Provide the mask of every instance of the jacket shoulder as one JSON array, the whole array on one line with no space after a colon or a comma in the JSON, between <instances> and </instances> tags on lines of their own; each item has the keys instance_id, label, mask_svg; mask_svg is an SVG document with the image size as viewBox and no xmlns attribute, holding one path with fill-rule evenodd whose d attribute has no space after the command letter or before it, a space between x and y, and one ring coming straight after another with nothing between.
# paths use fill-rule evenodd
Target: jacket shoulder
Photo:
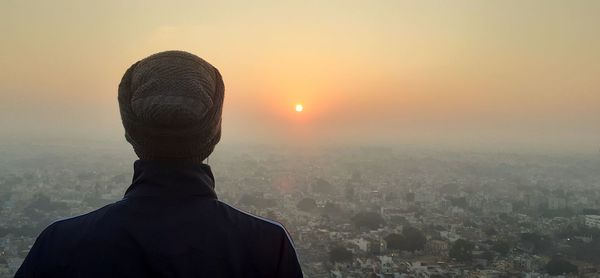
<instances>
[{"instance_id":1,"label":"jacket shoulder","mask_svg":"<svg viewBox=\"0 0 600 278\"><path fill-rule=\"evenodd\" d=\"M286 229L281 223L243 211L227 204L221 203L226 212L227 216L231 222L236 222L237 230L246 238L246 242L250 242L250 245L255 262L263 268L272 270L266 276L273 277L302 277L302 272L299 263L296 250L291 237Z\"/></svg>"},{"instance_id":2,"label":"jacket shoulder","mask_svg":"<svg viewBox=\"0 0 600 278\"><path fill-rule=\"evenodd\" d=\"M73 255L78 243L85 237L86 232L93 229L90 224L103 215L112 208L113 204L110 204L101 208L85 214L55 221L49 225L39 234L20 268L14 277L53 276L57 273L62 273L64 270L65 261L69 260Z\"/></svg>"},{"instance_id":3,"label":"jacket shoulder","mask_svg":"<svg viewBox=\"0 0 600 278\"><path fill-rule=\"evenodd\" d=\"M280 223L276 221L266 218L247 212L225 203L218 201L220 205L225 209L227 215L227 219L235 225L243 225L248 231L252 231L269 232L276 233L286 237L291 240L287 231L285 227Z\"/></svg>"},{"instance_id":4,"label":"jacket shoulder","mask_svg":"<svg viewBox=\"0 0 600 278\"><path fill-rule=\"evenodd\" d=\"M55 230L61 232L58 234L63 234L68 236L70 231L81 233L82 228L84 228L93 224L104 218L111 210L118 206L119 202L115 202L117 203L112 203L100 208L87 213L75 216L57 220L50 224L46 229L53 231Z\"/></svg>"}]
</instances>

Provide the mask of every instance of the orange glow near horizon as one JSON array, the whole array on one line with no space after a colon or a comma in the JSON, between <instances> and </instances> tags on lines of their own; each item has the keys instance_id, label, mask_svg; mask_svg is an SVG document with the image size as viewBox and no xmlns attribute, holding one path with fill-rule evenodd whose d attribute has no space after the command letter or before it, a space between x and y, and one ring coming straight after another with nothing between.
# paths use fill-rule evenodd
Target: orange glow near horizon
<instances>
[{"instance_id":1,"label":"orange glow near horizon","mask_svg":"<svg viewBox=\"0 0 600 278\"><path fill-rule=\"evenodd\" d=\"M226 88L223 115L223 140L265 144L353 142L363 144L444 144L485 145L494 149L510 145L557 147L597 150L600 139L599 107L600 38L597 34L599 1L530 1L517 3L510 1L456 1L440 3L433 1L382 1L376 5L361 1L267 1L258 3L246 1L184 1L186 6L163 3L148 5L141 1L108 1L88 4L84 1L0 1L4 32L0 55L0 135L63 138L78 137L122 142L122 121L115 101L118 85L124 73L133 63L156 52L177 49L194 53L220 70Z\"/></svg>"}]
</instances>

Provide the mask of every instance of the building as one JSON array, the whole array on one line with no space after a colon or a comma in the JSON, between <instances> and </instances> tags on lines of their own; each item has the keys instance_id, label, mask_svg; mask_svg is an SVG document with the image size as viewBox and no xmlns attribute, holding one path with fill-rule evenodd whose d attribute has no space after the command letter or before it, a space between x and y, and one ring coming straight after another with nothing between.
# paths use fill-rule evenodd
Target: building
<instances>
[{"instance_id":1,"label":"building","mask_svg":"<svg viewBox=\"0 0 600 278\"><path fill-rule=\"evenodd\" d=\"M600 215L585 215L584 218L584 223L586 226L591 227L600 228Z\"/></svg>"},{"instance_id":2,"label":"building","mask_svg":"<svg viewBox=\"0 0 600 278\"><path fill-rule=\"evenodd\" d=\"M425 245L425 251L427 254L438 255L446 255L448 251L448 244L446 241L438 240L428 240Z\"/></svg>"}]
</instances>

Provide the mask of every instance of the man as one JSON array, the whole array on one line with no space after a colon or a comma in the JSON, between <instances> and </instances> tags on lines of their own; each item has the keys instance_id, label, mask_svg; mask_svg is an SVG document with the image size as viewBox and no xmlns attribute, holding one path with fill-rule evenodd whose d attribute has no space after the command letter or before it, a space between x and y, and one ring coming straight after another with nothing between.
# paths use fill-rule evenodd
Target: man
<instances>
[{"instance_id":1,"label":"man","mask_svg":"<svg viewBox=\"0 0 600 278\"><path fill-rule=\"evenodd\" d=\"M15 277L303 277L292 242L284 227L277 223L242 212L219 201L214 190L214 180L210 167L202 162L210 155L221 136L221 118L224 95L224 85L219 71L203 59L184 51L167 51L152 55L132 65L125 73L119 86L118 99L126 138L139 158L134 164L133 181L122 200L87 214L53 223L41 233L17 273Z\"/></svg>"}]
</instances>

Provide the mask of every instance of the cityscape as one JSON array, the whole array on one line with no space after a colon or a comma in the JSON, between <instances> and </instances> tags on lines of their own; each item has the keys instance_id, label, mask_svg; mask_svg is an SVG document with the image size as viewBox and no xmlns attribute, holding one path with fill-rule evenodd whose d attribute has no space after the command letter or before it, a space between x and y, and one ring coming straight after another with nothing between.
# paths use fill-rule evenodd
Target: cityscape
<instances>
[{"instance_id":1,"label":"cityscape","mask_svg":"<svg viewBox=\"0 0 600 278\"><path fill-rule=\"evenodd\" d=\"M187 276L347 278L600 278L600 0L471 1L467 0L295 1L191 1L8 1L0 2L0 278L42 276L112 277ZM134 193L122 200L131 184L137 157L209 164L214 176L215 192L196 187L211 183L202 166L140 162Z\"/></svg>"},{"instance_id":2,"label":"cityscape","mask_svg":"<svg viewBox=\"0 0 600 278\"><path fill-rule=\"evenodd\" d=\"M397 146L313 147L220 145L208 161L215 175L217 196L220 200L256 215L276 220L284 225L292 237L305 277L600 277L600 153L549 154L444 150ZM88 212L120 199L131 182L135 154L125 145L98 143L82 144L21 143L0 144L0 277L12 277L41 231L52 222Z\"/></svg>"}]
</instances>

